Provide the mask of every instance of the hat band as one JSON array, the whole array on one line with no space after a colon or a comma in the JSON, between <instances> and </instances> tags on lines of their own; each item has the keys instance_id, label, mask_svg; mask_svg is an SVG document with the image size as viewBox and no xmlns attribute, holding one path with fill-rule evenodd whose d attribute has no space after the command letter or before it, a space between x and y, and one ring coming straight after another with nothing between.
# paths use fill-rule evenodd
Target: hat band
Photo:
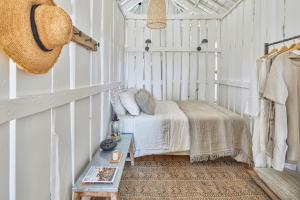
<instances>
[{"instance_id":1,"label":"hat band","mask_svg":"<svg viewBox=\"0 0 300 200\"><path fill-rule=\"evenodd\" d=\"M39 36L37 29L35 18L35 13L36 9L41 5L39 3L38 5L34 5L32 6L30 16L31 28L33 35L34 38L36 42L40 49L46 52L52 51L52 49L47 49L43 43L42 42Z\"/></svg>"}]
</instances>

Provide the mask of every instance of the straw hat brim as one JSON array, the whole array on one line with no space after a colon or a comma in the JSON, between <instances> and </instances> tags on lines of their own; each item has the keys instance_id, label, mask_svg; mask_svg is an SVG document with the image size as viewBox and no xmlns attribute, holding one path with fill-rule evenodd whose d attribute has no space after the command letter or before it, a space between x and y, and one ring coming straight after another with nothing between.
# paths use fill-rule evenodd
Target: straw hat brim
<instances>
[{"instance_id":1,"label":"straw hat brim","mask_svg":"<svg viewBox=\"0 0 300 200\"><path fill-rule=\"evenodd\" d=\"M4 15L2 21L0 18L0 30L5 30L5 32L0 34L0 45L6 54L14 60L18 65L22 69L28 72L36 74L40 74L47 73L52 67L56 62L62 50L63 46L55 48L51 51L47 52L41 50L37 44L33 36L31 26L30 17L30 13L32 6L37 4L55 6L54 0L19 0L15 1L7 0L1 0L0 7L0 13Z\"/></svg>"}]
</instances>

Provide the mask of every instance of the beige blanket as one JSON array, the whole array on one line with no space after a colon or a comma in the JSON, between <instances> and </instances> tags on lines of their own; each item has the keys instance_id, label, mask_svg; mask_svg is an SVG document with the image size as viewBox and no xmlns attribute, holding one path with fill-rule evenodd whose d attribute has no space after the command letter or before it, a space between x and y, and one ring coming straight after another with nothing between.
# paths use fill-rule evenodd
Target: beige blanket
<instances>
[{"instance_id":1,"label":"beige blanket","mask_svg":"<svg viewBox=\"0 0 300 200\"><path fill-rule=\"evenodd\" d=\"M235 113L216 105L205 102L195 101L184 101L182 102L178 102L179 107L182 109L189 119L191 143L190 150L190 156L191 162L210 160L215 159L219 157L230 156L234 157L237 161L252 164L251 135L246 123L241 116Z\"/></svg>"}]
</instances>

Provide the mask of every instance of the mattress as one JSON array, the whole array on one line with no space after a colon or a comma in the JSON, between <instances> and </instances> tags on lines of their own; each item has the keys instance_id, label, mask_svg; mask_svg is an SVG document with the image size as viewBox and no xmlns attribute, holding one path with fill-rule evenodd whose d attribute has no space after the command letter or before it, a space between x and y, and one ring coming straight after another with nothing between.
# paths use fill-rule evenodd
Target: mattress
<instances>
[{"instance_id":1,"label":"mattress","mask_svg":"<svg viewBox=\"0 0 300 200\"><path fill-rule=\"evenodd\" d=\"M135 157L138 157L148 155L153 155L187 151L190 149L190 145L189 124L188 119L184 113L180 109L176 103L172 101L157 101L156 106L155 115L148 115L144 113L138 116L133 116L127 115L123 116L119 116L120 122L120 128L122 133L133 133L134 137L135 149Z\"/></svg>"}]
</instances>

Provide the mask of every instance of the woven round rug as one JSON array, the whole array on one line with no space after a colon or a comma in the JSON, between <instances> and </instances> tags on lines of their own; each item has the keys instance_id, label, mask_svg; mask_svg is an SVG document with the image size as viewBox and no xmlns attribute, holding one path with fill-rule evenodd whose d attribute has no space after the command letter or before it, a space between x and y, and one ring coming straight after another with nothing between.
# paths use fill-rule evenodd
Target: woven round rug
<instances>
[{"instance_id":1,"label":"woven round rug","mask_svg":"<svg viewBox=\"0 0 300 200\"><path fill-rule=\"evenodd\" d=\"M216 200L262 200L271 199L266 192L262 189L248 172L250 170L244 164L229 160L212 161L197 163L191 163L187 160L154 160L152 161L137 161L135 166L126 165L123 175L120 188L120 195L122 200Z\"/></svg>"}]
</instances>

